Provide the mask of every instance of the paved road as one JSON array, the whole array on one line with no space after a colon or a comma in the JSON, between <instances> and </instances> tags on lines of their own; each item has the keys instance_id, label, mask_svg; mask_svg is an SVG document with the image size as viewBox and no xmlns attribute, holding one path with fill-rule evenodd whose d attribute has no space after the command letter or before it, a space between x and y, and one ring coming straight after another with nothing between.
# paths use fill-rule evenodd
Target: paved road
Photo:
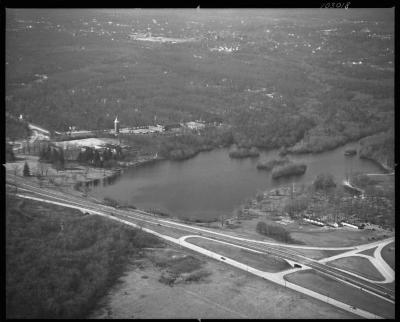
<instances>
[{"instance_id":1,"label":"paved road","mask_svg":"<svg viewBox=\"0 0 400 322\"><path fill-rule=\"evenodd\" d=\"M385 240L383 241L376 242L376 246L371 247L371 244L358 246L355 250L348 251L337 255L319 260L320 263L326 263L338 259L348 257L361 257L369 260L372 264L377 269L384 279L383 281L379 281L368 279L364 277L360 276L359 277L367 281L380 284L389 283L393 282L395 279L395 274L394 270L390 267L382 257L381 254L382 249L388 244L392 243L392 240ZM372 256L358 253L368 249L373 248L376 247L376 248ZM350 272L347 273L355 275Z\"/></svg>"},{"instance_id":2,"label":"paved road","mask_svg":"<svg viewBox=\"0 0 400 322\"><path fill-rule=\"evenodd\" d=\"M351 283L358 287L362 287L371 291L378 295L394 299L394 292L381 286L375 285L361 277L324 264L301 255L288 248L294 248L290 245L253 240L234 236L203 228L188 225L168 220L152 217L147 213L139 210L129 211L117 209L99 204L94 203L76 196L56 191L38 187L17 176L11 175L9 180L19 185L23 191L27 191L46 199L58 202L67 202L78 207L84 207L90 211L97 210L112 212L116 215L122 216L126 218L138 220L141 224L154 225L178 229L185 233L193 233L205 235L221 240L243 245L269 252L279 257L288 259L295 262L306 266L311 267L324 273ZM296 248L309 249L327 249L352 251L356 250L360 251L377 246L383 242L375 242L365 245L350 247L314 247L296 246ZM394 240L393 238L387 241Z\"/></svg>"},{"instance_id":3,"label":"paved road","mask_svg":"<svg viewBox=\"0 0 400 322\"><path fill-rule=\"evenodd\" d=\"M158 233L156 228L159 226L182 230L182 237L187 237L188 233L207 236L213 239L227 242L260 251L270 253L276 256L296 262L347 282L354 285L363 287L376 295L385 297L390 299L394 299L394 292L380 286L368 283L357 276L353 276L347 273L296 253L293 248L314 249L321 249L347 250L347 253L357 250L360 251L380 245L383 241L352 247L306 247L281 244L248 239L234 236L203 228L188 225L168 220L152 217L151 214L138 210L132 211L117 209L85 200L76 196L52 190L41 188L21 178L11 175L7 175L7 181L19 185L20 197L27 197L42 201L53 203L75 208L105 216L137 227L144 224L153 229L145 228L145 230L169 241L180 244L191 249L198 247L189 243L182 239L177 239L167 235ZM276 277L271 280L280 284L285 283L282 277ZM394 241L394 237L385 241L385 243ZM262 276L266 276L267 272L262 272ZM293 289L300 288L296 284ZM311 291L306 292L301 291L309 295ZM217 256L222 257L214 253L213 257ZM205 250L201 247L203 255ZM250 269L246 265L246 270Z\"/></svg>"},{"instance_id":4,"label":"paved road","mask_svg":"<svg viewBox=\"0 0 400 322\"><path fill-rule=\"evenodd\" d=\"M377 296L393 303L395 298L395 294L393 290L380 285L375 284L376 281L366 279L350 272L326 265L320 261L308 258L302 255L297 254L291 250L286 250L282 248L260 245L254 245L254 243L234 241L224 238L218 237L218 239L214 238L207 238L219 242L224 241L224 242L234 246L240 246L247 249L271 255L285 260L289 260L295 263L301 264L305 268L310 268L337 279L370 292ZM184 239L192 237L200 237L195 235L183 236ZM392 241L386 241L385 244ZM376 245L372 246L376 248ZM201 238L206 238L202 236Z\"/></svg>"}]
</instances>

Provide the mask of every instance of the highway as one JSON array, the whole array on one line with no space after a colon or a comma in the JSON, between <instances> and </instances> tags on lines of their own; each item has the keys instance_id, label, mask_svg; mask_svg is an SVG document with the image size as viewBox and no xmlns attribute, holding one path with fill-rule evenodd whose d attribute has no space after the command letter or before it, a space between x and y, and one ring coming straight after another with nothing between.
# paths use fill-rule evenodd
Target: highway
<instances>
[{"instance_id":1,"label":"highway","mask_svg":"<svg viewBox=\"0 0 400 322\"><path fill-rule=\"evenodd\" d=\"M327 265L316 260L311 259L296 252L295 248L302 249L341 250L349 252L359 249L362 250L375 247L383 242L381 241L364 245L349 247L312 247L274 243L250 239L226 234L206 228L193 226L170 220L163 219L137 209L128 210L118 209L90 201L84 198L63 192L39 187L23 178L7 173L6 182L11 185L11 191L17 185L18 194L35 197L42 200L53 203L65 204L89 212L93 211L95 213L101 212L136 224L140 226L145 226L157 232L162 226L164 235L169 233L165 232L165 228L172 228L175 233L181 232L181 238L188 238L189 236L206 237L213 239L217 242L220 241L243 247L297 263L305 267L311 268L321 273L358 288L360 288L388 301L394 303L395 295L393 291L382 286L366 280L355 275ZM391 243L395 238L391 238L386 241Z\"/></svg>"},{"instance_id":2,"label":"highway","mask_svg":"<svg viewBox=\"0 0 400 322\"><path fill-rule=\"evenodd\" d=\"M296 253L291 250L284 250L276 247L255 245L251 243L247 242L230 241L228 238L223 238L219 237L215 240L229 241L231 245L239 245L257 251L283 259L288 259L301 265L312 269L341 281L347 282L347 283L380 296L381 298L385 298L391 300L395 300L395 292L381 285L366 281L346 272L319 262L319 261L311 259Z\"/></svg>"}]
</instances>

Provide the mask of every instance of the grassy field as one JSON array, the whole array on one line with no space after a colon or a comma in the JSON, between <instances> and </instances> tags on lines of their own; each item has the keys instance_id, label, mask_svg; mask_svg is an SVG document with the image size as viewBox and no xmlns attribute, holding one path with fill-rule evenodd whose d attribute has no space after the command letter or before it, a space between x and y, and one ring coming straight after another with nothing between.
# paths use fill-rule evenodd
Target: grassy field
<instances>
[{"instance_id":1,"label":"grassy field","mask_svg":"<svg viewBox=\"0 0 400 322\"><path fill-rule=\"evenodd\" d=\"M328 263L328 265L347 270L348 271L362 276L369 279L379 281L383 281L384 279L383 277L368 259L362 257L354 256L352 257L348 257L337 259Z\"/></svg>"},{"instance_id":2,"label":"grassy field","mask_svg":"<svg viewBox=\"0 0 400 322\"><path fill-rule=\"evenodd\" d=\"M392 243L387 245L382 249L382 256L385 261L391 266L394 271L395 269L395 245L396 244Z\"/></svg>"},{"instance_id":3,"label":"grassy field","mask_svg":"<svg viewBox=\"0 0 400 322\"><path fill-rule=\"evenodd\" d=\"M394 318L395 314L395 305L388 302L359 289L339 282L331 278L313 271L314 270L308 271L309 270L290 274L284 277L286 280L293 283L307 288L326 296L359 308L386 318Z\"/></svg>"},{"instance_id":4,"label":"grassy field","mask_svg":"<svg viewBox=\"0 0 400 322\"><path fill-rule=\"evenodd\" d=\"M324 247L324 246L329 247L335 246L338 247L355 246L371 242L368 238L373 237L377 237L389 234L386 232L373 231L365 230L359 230L348 228L331 229L329 230L319 228L311 231L304 229L308 226L303 226L304 232L298 230L291 232L291 236L295 239L303 242L307 245L319 246Z\"/></svg>"},{"instance_id":5,"label":"grassy field","mask_svg":"<svg viewBox=\"0 0 400 322\"><path fill-rule=\"evenodd\" d=\"M318 260L321 259L328 257L331 257L342 253L345 251L337 250L322 250L304 249L296 249L295 252L307 257Z\"/></svg>"},{"instance_id":6,"label":"grassy field","mask_svg":"<svg viewBox=\"0 0 400 322\"><path fill-rule=\"evenodd\" d=\"M377 247L373 247L375 248L371 248L358 253L358 254L362 254L367 255L373 257L373 255Z\"/></svg>"},{"instance_id":7,"label":"grassy field","mask_svg":"<svg viewBox=\"0 0 400 322\"><path fill-rule=\"evenodd\" d=\"M391 283L387 283L381 284L381 285L389 289L394 290L395 290L395 281Z\"/></svg>"},{"instance_id":8,"label":"grassy field","mask_svg":"<svg viewBox=\"0 0 400 322\"><path fill-rule=\"evenodd\" d=\"M159 239L143 232L97 216L84 216L79 211L32 201L18 199L7 195L6 204L6 318L83 318L93 308L97 301L117 279L122 273L130 259L141 256L141 248L160 245Z\"/></svg>"},{"instance_id":9,"label":"grassy field","mask_svg":"<svg viewBox=\"0 0 400 322\"><path fill-rule=\"evenodd\" d=\"M143 228L147 228L157 232L161 234L164 234L172 237L177 238L181 237L186 234L185 232L179 229L171 228L162 226L154 225L149 225L146 223L145 222L142 226Z\"/></svg>"},{"instance_id":10,"label":"grassy field","mask_svg":"<svg viewBox=\"0 0 400 322\"><path fill-rule=\"evenodd\" d=\"M188 238L187 241L198 246L202 247L215 252L221 255L263 271L270 272L277 272L285 270L290 268L290 265L286 261L270 256L263 254L252 252L247 250L213 241L201 238Z\"/></svg>"},{"instance_id":11,"label":"grassy field","mask_svg":"<svg viewBox=\"0 0 400 322\"><path fill-rule=\"evenodd\" d=\"M120 278L118 285L111 289L107 296L103 298L97 307L89 317L94 318L126 319L135 318L189 318L194 319L205 318L236 319L243 318L266 319L285 318L289 319L336 318L357 318L357 316L301 294L261 279L243 271L213 260L204 261L205 257L173 246L162 249L147 250L145 258L133 264L124 276ZM169 285L162 282L160 278L166 270L156 263L160 261L167 262L187 256L197 258L201 266L200 270L211 272L206 278L194 283L181 282Z\"/></svg>"},{"instance_id":12,"label":"grassy field","mask_svg":"<svg viewBox=\"0 0 400 322\"><path fill-rule=\"evenodd\" d=\"M155 266L156 266L163 271L158 281L172 287L180 283L185 283L200 282L206 280L208 276L212 274L210 271L203 269L204 264L206 263L204 259L200 259L196 257L183 253L177 254L174 252L168 251L161 253L152 253L148 256Z\"/></svg>"}]
</instances>

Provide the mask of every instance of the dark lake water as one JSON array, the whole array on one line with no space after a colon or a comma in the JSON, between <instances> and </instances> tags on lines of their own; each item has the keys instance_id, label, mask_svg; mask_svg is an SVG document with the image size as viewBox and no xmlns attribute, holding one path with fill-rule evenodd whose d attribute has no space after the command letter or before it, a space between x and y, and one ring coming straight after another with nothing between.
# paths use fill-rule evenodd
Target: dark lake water
<instances>
[{"instance_id":1,"label":"dark lake water","mask_svg":"<svg viewBox=\"0 0 400 322\"><path fill-rule=\"evenodd\" d=\"M184 161L163 161L137 168L126 169L112 184L104 186L99 185L93 188L90 194L100 199L108 197L128 203L142 209L157 208L180 218L217 218L222 214L228 215L248 197L254 197L257 191L267 190L293 183L298 184L311 183L318 174L327 172L333 174L338 184L345 178L347 173L358 171L372 173L382 173L381 169L375 164L370 161L360 159L357 155L353 157L344 157L344 151L349 148L357 148L359 143L351 143L331 151L318 154L310 154L289 156L291 160L304 162L308 165L305 175L275 180L271 179L271 173L256 169L257 161L277 157L277 151L262 152L259 158L249 159L231 159L228 155L229 149L221 149L201 153L192 159Z\"/></svg>"}]
</instances>

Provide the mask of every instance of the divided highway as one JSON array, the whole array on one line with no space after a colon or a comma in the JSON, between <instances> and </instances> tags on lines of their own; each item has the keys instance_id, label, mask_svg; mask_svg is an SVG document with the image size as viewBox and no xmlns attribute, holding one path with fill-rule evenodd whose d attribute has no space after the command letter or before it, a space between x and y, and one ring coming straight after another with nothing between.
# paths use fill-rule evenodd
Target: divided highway
<instances>
[{"instance_id":1,"label":"divided highway","mask_svg":"<svg viewBox=\"0 0 400 322\"><path fill-rule=\"evenodd\" d=\"M312 249L322 249L341 250L345 251L354 250L358 246L350 247L323 247L325 248L317 247L297 246L273 243L233 236L209 229L198 227L160 218L140 210L124 210L106 206L74 195L43 188L28 182L23 178L7 173L7 177L6 181L12 186L17 186L19 193L23 193L44 199L50 202L67 204L90 211L100 211L140 225L144 224L148 227L154 227L155 232L160 227L169 228L173 229L175 233L181 230L183 237L188 234L207 237L220 241L226 242L269 254L282 259L286 259L315 270L343 282L367 291L387 300L394 303L395 295L393 291L382 286L364 280L358 277L299 254L295 250L295 248ZM376 246L379 242L371 243L371 247ZM162 234L168 234L164 229Z\"/></svg>"}]
</instances>

